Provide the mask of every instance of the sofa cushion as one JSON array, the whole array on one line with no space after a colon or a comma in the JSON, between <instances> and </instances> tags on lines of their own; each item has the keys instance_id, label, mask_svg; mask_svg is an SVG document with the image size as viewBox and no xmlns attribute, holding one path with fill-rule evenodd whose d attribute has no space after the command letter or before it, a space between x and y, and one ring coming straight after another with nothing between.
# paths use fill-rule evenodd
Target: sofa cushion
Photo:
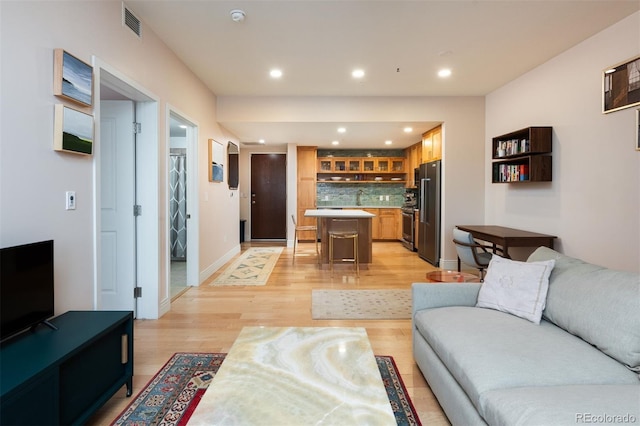
<instances>
[{"instance_id":1,"label":"sofa cushion","mask_svg":"<svg viewBox=\"0 0 640 426\"><path fill-rule=\"evenodd\" d=\"M573 334L589 342L635 371L640 371L640 274L611 270L572 258L545 247L540 247L529 257L529 261L555 260L555 266L551 274L546 307L543 313L543 317Z\"/></svg>"},{"instance_id":2,"label":"sofa cushion","mask_svg":"<svg viewBox=\"0 0 640 426\"><path fill-rule=\"evenodd\" d=\"M519 262L497 256L493 256L489 264L484 282L479 292L476 306L494 309L512 314L539 324L545 305L549 283L549 277L555 263L554 259L540 262Z\"/></svg>"},{"instance_id":3,"label":"sofa cushion","mask_svg":"<svg viewBox=\"0 0 640 426\"><path fill-rule=\"evenodd\" d=\"M540 426L594 424L635 424L640 421L640 385L580 385L576 386L563 386L505 389L486 392L482 397L482 404L484 408L484 417L487 423L498 426L503 425Z\"/></svg>"},{"instance_id":4,"label":"sofa cushion","mask_svg":"<svg viewBox=\"0 0 640 426\"><path fill-rule=\"evenodd\" d=\"M618 362L594 348L589 344L546 321L537 325L521 318L494 310L471 307L445 307L418 311L414 317L414 325L467 394L478 410L484 416L480 402L480 395L491 390L531 386L554 386L572 384L638 384L638 377Z\"/></svg>"}]
</instances>

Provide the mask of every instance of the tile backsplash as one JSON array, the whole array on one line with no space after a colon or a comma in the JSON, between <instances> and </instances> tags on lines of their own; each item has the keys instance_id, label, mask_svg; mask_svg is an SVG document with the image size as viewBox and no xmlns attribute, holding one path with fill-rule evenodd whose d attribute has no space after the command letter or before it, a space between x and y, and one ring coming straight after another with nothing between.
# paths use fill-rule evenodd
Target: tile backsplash
<instances>
[{"instance_id":1,"label":"tile backsplash","mask_svg":"<svg viewBox=\"0 0 640 426\"><path fill-rule=\"evenodd\" d=\"M357 206L358 192L362 191L360 197L360 206L367 207L400 207L404 201L405 188L404 183L387 183L383 184L375 183L353 183L355 184L342 183L338 184L318 182L316 186L317 194L317 207L338 207L345 206L352 207ZM388 201L385 199L389 197Z\"/></svg>"}]
</instances>

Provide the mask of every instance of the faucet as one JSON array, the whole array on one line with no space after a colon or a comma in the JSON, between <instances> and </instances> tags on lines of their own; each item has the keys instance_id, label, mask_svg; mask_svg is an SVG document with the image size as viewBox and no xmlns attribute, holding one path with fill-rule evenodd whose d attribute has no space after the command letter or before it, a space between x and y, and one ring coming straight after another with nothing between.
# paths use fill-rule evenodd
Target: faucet
<instances>
[{"instance_id":1,"label":"faucet","mask_svg":"<svg viewBox=\"0 0 640 426\"><path fill-rule=\"evenodd\" d=\"M356 204L357 206L361 206L361 197L364 193L365 192L361 189L359 190L358 190L356 198Z\"/></svg>"}]
</instances>

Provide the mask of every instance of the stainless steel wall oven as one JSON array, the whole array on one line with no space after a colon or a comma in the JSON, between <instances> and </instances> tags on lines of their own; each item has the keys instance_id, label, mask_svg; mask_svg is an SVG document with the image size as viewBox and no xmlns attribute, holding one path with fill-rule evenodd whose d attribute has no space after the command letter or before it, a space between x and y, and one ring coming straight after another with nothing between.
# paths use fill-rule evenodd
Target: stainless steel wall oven
<instances>
[{"instance_id":1,"label":"stainless steel wall oven","mask_svg":"<svg viewBox=\"0 0 640 426\"><path fill-rule=\"evenodd\" d=\"M414 207L401 207L402 217L402 242L405 247L413 252L415 248L414 241Z\"/></svg>"}]
</instances>

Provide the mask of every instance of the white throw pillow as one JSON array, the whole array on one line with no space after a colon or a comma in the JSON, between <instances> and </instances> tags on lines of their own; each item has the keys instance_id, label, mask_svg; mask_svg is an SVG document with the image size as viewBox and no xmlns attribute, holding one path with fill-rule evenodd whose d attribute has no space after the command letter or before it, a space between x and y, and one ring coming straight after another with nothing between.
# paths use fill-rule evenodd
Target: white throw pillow
<instances>
[{"instance_id":1,"label":"white throw pillow","mask_svg":"<svg viewBox=\"0 0 640 426\"><path fill-rule=\"evenodd\" d=\"M551 260L535 262L522 262L510 260L497 256L493 256L489 264L484 282L479 292L476 306L493 309L512 314L530 321L539 324L545 306L549 283L549 276L555 264L555 260Z\"/></svg>"}]
</instances>

